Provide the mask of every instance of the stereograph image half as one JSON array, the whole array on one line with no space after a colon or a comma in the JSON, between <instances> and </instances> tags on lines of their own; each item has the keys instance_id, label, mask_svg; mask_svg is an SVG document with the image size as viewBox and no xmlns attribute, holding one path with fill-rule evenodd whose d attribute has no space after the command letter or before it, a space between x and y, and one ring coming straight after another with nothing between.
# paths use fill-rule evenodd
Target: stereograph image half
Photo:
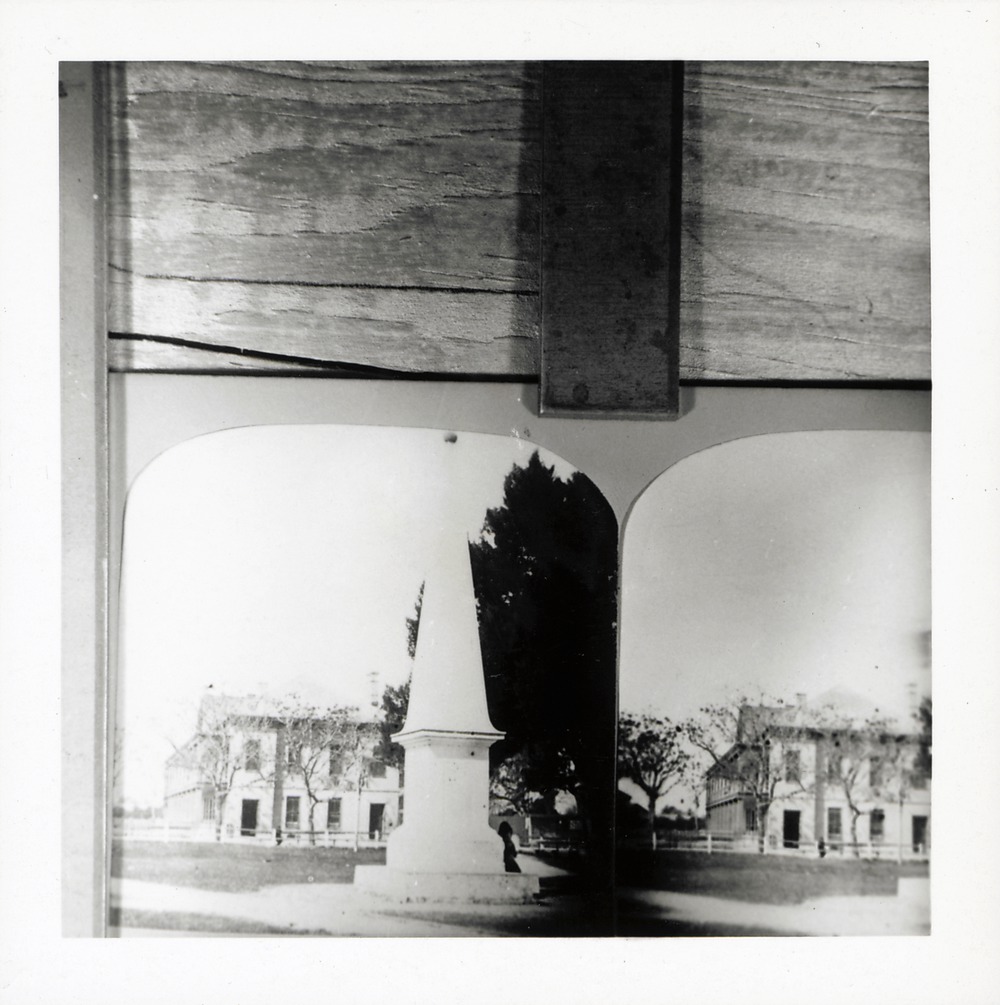
<instances>
[{"instance_id":1,"label":"stereograph image half","mask_svg":"<svg viewBox=\"0 0 1000 1005\"><path fill-rule=\"evenodd\" d=\"M923 433L822 431L751 437L700 452L667 471L638 499L627 525L624 548L618 744L619 806L617 839L620 930L629 934L829 935L928 934L931 839L930 542L930 437Z\"/></svg>"},{"instance_id":2,"label":"stereograph image half","mask_svg":"<svg viewBox=\"0 0 1000 1005\"><path fill-rule=\"evenodd\" d=\"M202 437L169 451L142 474L129 494L123 561L112 922L124 935L135 929L350 935L609 934L610 929L614 772L617 525L610 508L588 479L555 456L519 440L447 431L298 426L252 428Z\"/></svg>"}]
</instances>

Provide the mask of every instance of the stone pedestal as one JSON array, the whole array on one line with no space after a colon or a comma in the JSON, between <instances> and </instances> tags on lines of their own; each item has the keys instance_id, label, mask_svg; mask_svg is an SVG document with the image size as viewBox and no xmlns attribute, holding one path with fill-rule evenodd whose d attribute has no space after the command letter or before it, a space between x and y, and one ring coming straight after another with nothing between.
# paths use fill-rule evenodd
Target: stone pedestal
<instances>
[{"instance_id":1,"label":"stone pedestal","mask_svg":"<svg viewBox=\"0 0 1000 1005\"><path fill-rule=\"evenodd\" d=\"M397 739L405 745L405 822L390 835L387 850L387 866L407 871L431 872L490 873L502 871L503 844L497 833L488 826L489 749L498 734L421 730Z\"/></svg>"},{"instance_id":2,"label":"stone pedestal","mask_svg":"<svg viewBox=\"0 0 1000 1005\"><path fill-rule=\"evenodd\" d=\"M400 738L406 749L405 822L389 836L386 866L358 866L355 871L354 884L386 898L404 902L531 903L539 890L538 877L503 871L503 841L488 824L489 748L498 735L424 730Z\"/></svg>"},{"instance_id":3,"label":"stone pedestal","mask_svg":"<svg viewBox=\"0 0 1000 1005\"><path fill-rule=\"evenodd\" d=\"M382 866L356 866L354 885L374 895L395 903L533 904L539 889L538 877L514 873L487 874L483 873L413 872Z\"/></svg>"},{"instance_id":4,"label":"stone pedestal","mask_svg":"<svg viewBox=\"0 0 1000 1005\"><path fill-rule=\"evenodd\" d=\"M404 901L529 902L538 890L538 877L504 872L502 838L488 826L489 776L489 748L504 736L489 721L467 540L458 535L454 540L441 542L440 563L426 583L406 723L394 739L405 748L404 821L388 838L386 867L357 867L354 883L381 895Z\"/></svg>"}]
</instances>

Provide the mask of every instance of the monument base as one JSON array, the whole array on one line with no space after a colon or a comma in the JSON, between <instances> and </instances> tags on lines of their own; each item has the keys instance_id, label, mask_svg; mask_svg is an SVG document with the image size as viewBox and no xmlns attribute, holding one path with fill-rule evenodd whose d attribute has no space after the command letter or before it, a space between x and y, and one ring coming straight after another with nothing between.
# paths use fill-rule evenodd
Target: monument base
<instances>
[{"instance_id":1,"label":"monument base","mask_svg":"<svg viewBox=\"0 0 1000 1005\"><path fill-rule=\"evenodd\" d=\"M387 866L371 865L355 866L354 887L396 902L409 903L429 902L434 903L520 904L532 903L539 891L539 877L520 873L440 873L407 871Z\"/></svg>"}]
</instances>

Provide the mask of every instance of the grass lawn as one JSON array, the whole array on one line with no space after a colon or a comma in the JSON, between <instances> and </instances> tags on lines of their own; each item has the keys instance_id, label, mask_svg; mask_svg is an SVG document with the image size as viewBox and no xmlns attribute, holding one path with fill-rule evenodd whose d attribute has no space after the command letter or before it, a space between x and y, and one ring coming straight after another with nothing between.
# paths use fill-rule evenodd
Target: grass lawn
<instances>
[{"instance_id":1,"label":"grass lawn","mask_svg":"<svg viewBox=\"0 0 1000 1005\"><path fill-rule=\"evenodd\" d=\"M385 864L385 849L362 849L357 852L345 849L297 847L231 843L115 841L112 850L111 875L117 877L227 892L251 891L274 885L317 883L352 883L356 864Z\"/></svg>"},{"instance_id":2,"label":"grass lawn","mask_svg":"<svg viewBox=\"0 0 1000 1005\"><path fill-rule=\"evenodd\" d=\"M819 859L774 855L737 854L733 853L710 855L701 852L657 851L620 851L617 860L617 883L624 886L697 894L758 903L792 904L816 897L846 895L895 895L899 876L928 876L928 864L831 858Z\"/></svg>"},{"instance_id":3,"label":"grass lawn","mask_svg":"<svg viewBox=\"0 0 1000 1005\"><path fill-rule=\"evenodd\" d=\"M341 849L214 843L116 841L113 846L112 876L231 893L254 891L273 885L352 882L355 864L385 864L385 850L363 849L357 853ZM610 904L590 904L577 876L542 876L544 895L539 905L513 906L508 914L501 909L427 905L410 905L404 912L387 903L378 909L389 919L410 921L414 933L435 934L436 923L469 929L470 934L505 936L594 936L610 934ZM265 921L177 910L151 910L133 907L113 907L110 916L111 930L138 930L221 935L320 935L329 933L279 927ZM420 930L424 921L429 925L425 933Z\"/></svg>"}]
</instances>

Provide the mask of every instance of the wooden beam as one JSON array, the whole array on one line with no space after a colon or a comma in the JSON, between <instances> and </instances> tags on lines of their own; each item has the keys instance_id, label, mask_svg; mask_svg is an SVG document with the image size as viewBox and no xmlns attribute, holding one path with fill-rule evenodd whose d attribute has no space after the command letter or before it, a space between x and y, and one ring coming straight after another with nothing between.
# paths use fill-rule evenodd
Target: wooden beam
<instances>
[{"instance_id":1,"label":"wooden beam","mask_svg":"<svg viewBox=\"0 0 1000 1005\"><path fill-rule=\"evenodd\" d=\"M671 62L547 62L543 69L542 300L541 409L543 413L676 417L678 410L678 351L681 67Z\"/></svg>"},{"instance_id":2,"label":"wooden beam","mask_svg":"<svg viewBox=\"0 0 1000 1005\"><path fill-rule=\"evenodd\" d=\"M114 70L111 158L110 367L122 371L315 373L359 366L406 373L522 379L538 376L540 344L538 296L542 65L535 63L124 63ZM928 129L927 65L914 62L685 62L679 375L682 382L888 383L930 380Z\"/></svg>"}]
</instances>

